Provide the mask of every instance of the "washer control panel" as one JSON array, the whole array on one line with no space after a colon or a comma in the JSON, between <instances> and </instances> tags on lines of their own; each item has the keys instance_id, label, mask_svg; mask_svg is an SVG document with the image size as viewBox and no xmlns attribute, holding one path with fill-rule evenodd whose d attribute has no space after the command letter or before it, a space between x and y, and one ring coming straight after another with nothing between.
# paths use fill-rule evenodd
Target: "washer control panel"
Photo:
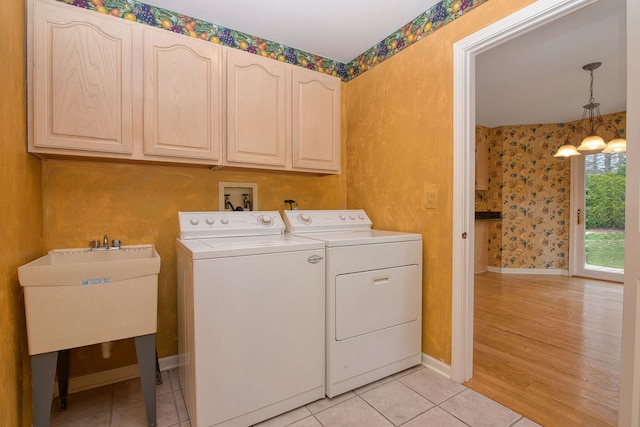
<instances>
[{"instance_id":1,"label":"washer control panel","mask_svg":"<svg viewBox=\"0 0 640 427\"><path fill-rule=\"evenodd\" d=\"M276 211L245 211L227 212L214 211L210 212L178 212L180 231L180 239L222 237L245 236L252 236L272 234L282 234L284 231L284 224L280 214Z\"/></svg>"},{"instance_id":2,"label":"washer control panel","mask_svg":"<svg viewBox=\"0 0 640 427\"><path fill-rule=\"evenodd\" d=\"M370 230L372 226L372 222L363 210L284 210L284 220L287 232L295 233L308 232L334 231L349 230Z\"/></svg>"}]
</instances>

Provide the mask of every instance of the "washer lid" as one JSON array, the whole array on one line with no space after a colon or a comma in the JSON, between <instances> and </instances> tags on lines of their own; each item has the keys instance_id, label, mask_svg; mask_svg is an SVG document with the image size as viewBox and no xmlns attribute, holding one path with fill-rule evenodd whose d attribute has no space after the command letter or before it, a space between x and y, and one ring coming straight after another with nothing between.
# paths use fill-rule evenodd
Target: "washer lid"
<instances>
[{"instance_id":1,"label":"washer lid","mask_svg":"<svg viewBox=\"0 0 640 427\"><path fill-rule=\"evenodd\" d=\"M177 239L178 245L186 249L194 260L239 256L270 254L288 252L308 250L318 250L318 255L323 257L325 245L322 241L313 240L287 234L279 235L247 236L239 236L197 239Z\"/></svg>"},{"instance_id":2,"label":"washer lid","mask_svg":"<svg viewBox=\"0 0 640 427\"><path fill-rule=\"evenodd\" d=\"M344 231L324 232L297 234L306 238L316 239L324 241L327 247L333 247L348 246L370 244L377 244L401 242L412 241L420 241L423 236L419 234L379 230L354 230L352 231Z\"/></svg>"}]
</instances>

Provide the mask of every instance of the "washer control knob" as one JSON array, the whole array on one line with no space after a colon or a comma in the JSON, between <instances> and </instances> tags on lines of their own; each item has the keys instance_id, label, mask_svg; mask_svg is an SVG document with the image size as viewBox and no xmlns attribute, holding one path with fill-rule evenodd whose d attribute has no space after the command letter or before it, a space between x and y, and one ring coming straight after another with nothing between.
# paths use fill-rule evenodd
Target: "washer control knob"
<instances>
[{"instance_id":1,"label":"washer control knob","mask_svg":"<svg viewBox=\"0 0 640 427\"><path fill-rule=\"evenodd\" d=\"M273 223L273 219L270 217L266 215L261 215L258 219L259 224L263 225L264 226L271 226Z\"/></svg>"},{"instance_id":2,"label":"washer control knob","mask_svg":"<svg viewBox=\"0 0 640 427\"><path fill-rule=\"evenodd\" d=\"M351 220L355 220L355 216L353 215L349 215L349 217Z\"/></svg>"},{"instance_id":3,"label":"washer control knob","mask_svg":"<svg viewBox=\"0 0 640 427\"><path fill-rule=\"evenodd\" d=\"M229 222L228 218L224 217L221 220L220 219L221 223L225 225L229 224Z\"/></svg>"},{"instance_id":4,"label":"washer control knob","mask_svg":"<svg viewBox=\"0 0 640 427\"><path fill-rule=\"evenodd\" d=\"M299 222L303 223L304 224L311 224L312 220L309 214L299 214L297 218Z\"/></svg>"},{"instance_id":5,"label":"washer control knob","mask_svg":"<svg viewBox=\"0 0 640 427\"><path fill-rule=\"evenodd\" d=\"M214 219L212 218L207 218L206 221L207 224L210 225L214 224Z\"/></svg>"},{"instance_id":6,"label":"washer control knob","mask_svg":"<svg viewBox=\"0 0 640 427\"><path fill-rule=\"evenodd\" d=\"M359 214L358 217L360 220L364 220L365 219L364 216L365 215Z\"/></svg>"},{"instance_id":7,"label":"washer control knob","mask_svg":"<svg viewBox=\"0 0 640 427\"><path fill-rule=\"evenodd\" d=\"M191 224L193 225L197 225L199 224L199 220L196 218L192 218L190 221Z\"/></svg>"},{"instance_id":8,"label":"washer control knob","mask_svg":"<svg viewBox=\"0 0 640 427\"><path fill-rule=\"evenodd\" d=\"M344 221L345 219L346 221L346 216L342 214L338 216L340 217L339 218Z\"/></svg>"}]
</instances>

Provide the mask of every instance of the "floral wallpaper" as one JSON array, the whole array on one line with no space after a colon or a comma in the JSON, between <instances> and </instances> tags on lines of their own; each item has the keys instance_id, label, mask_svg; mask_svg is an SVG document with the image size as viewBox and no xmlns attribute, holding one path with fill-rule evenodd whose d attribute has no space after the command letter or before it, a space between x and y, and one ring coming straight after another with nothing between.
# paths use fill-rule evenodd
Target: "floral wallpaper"
<instances>
[{"instance_id":1,"label":"floral wallpaper","mask_svg":"<svg viewBox=\"0 0 640 427\"><path fill-rule=\"evenodd\" d=\"M356 58L346 64L251 35L133 0L56 0L79 7L137 22L237 49L335 76L347 81L387 59L410 45L487 1L488 0L443 0Z\"/></svg>"},{"instance_id":2,"label":"floral wallpaper","mask_svg":"<svg viewBox=\"0 0 640 427\"><path fill-rule=\"evenodd\" d=\"M477 210L498 210L502 212L502 221L492 221L489 230L489 266L500 268L520 268L568 270L569 256L570 163L569 159L553 157L558 148L564 144L570 127L577 122L561 124L522 125L488 128L479 126L476 130L476 142L489 144L490 169L489 191L476 191L475 205ZM623 136L626 125L626 112L603 116L605 120L614 123ZM578 145L579 141L571 140L574 145Z\"/></svg>"}]
</instances>

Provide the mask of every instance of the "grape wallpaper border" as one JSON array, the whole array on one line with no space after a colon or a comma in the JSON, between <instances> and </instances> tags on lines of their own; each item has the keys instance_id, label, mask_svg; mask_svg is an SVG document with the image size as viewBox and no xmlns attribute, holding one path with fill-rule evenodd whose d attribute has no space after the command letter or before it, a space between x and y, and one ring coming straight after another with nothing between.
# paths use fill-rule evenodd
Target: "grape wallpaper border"
<instances>
[{"instance_id":1,"label":"grape wallpaper border","mask_svg":"<svg viewBox=\"0 0 640 427\"><path fill-rule=\"evenodd\" d=\"M442 0L420 15L375 45L346 64L258 37L143 3L135 0L56 0L71 5L160 28L180 34L197 38L295 65L319 72L339 77L346 82L379 64L407 47L489 0Z\"/></svg>"}]
</instances>

